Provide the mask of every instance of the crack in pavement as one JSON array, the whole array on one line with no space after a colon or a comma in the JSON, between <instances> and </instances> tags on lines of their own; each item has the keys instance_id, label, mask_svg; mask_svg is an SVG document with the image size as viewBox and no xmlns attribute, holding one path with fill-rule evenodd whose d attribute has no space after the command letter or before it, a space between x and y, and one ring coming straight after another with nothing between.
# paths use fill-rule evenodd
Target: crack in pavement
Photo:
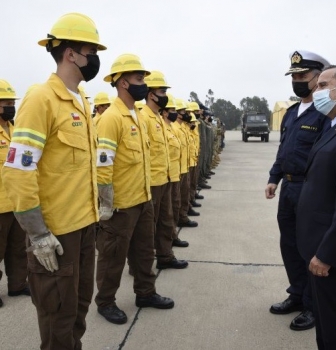
<instances>
[{"instance_id":1,"label":"crack in pavement","mask_svg":"<svg viewBox=\"0 0 336 350\"><path fill-rule=\"evenodd\" d=\"M199 263L218 264L226 265L231 266L254 266L273 267L282 267L285 265L281 264L277 264L261 263L239 263L231 262L215 261L211 261L193 260L187 260L188 262Z\"/></svg>"},{"instance_id":2,"label":"crack in pavement","mask_svg":"<svg viewBox=\"0 0 336 350\"><path fill-rule=\"evenodd\" d=\"M118 350L120 350L125 346L131 331L137 322L138 321L138 317L140 313L143 308L139 308L130 326L126 332L125 336L123 340L119 345ZM159 270L156 276L156 280L158 278L162 270Z\"/></svg>"}]
</instances>

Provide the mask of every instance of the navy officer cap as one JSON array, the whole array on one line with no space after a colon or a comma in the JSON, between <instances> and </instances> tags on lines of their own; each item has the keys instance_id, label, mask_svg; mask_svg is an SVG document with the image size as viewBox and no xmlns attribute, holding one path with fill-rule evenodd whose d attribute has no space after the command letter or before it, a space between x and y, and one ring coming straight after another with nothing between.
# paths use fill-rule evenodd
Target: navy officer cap
<instances>
[{"instance_id":1,"label":"navy officer cap","mask_svg":"<svg viewBox=\"0 0 336 350\"><path fill-rule=\"evenodd\" d=\"M289 55L291 62L291 66L289 70L285 75L296 73L302 73L310 70L315 69L322 71L323 68L330 65L328 61L319 55L305 50L298 50L293 52Z\"/></svg>"}]
</instances>

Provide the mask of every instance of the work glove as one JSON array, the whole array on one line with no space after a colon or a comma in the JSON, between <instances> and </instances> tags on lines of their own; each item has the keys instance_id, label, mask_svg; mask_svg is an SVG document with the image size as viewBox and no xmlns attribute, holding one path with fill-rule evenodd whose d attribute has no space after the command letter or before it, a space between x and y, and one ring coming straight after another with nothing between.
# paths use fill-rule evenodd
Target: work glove
<instances>
[{"instance_id":1,"label":"work glove","mask_svg":"<svg viewBox=\"0 0 336 350\"><path fill-rule=\"evenodd\" d=\"M47 234L45 234L39 237L30 238L32 246L27 249L27 251L33 251L33 253L41 265L47 270L51 272L57 271L59 268L56 253L57 252L59 256L64 254L63 248L60 243L54 235L50 232Z\"/></svg>"},{"instance_id":2,"label":"work glove","mask_svg":"<svg viewBox=\"0 0 336 350\"><path fill-rule=\"evenodd\" d=\"M31 210L14 214L19 223L22 228L28 235L32 246L28 248L27 251L32 251L41 265L45 267L47 271L53 272L58 270L58 264L55 251L60 255L63 255L63 249L60 243L56 238L49 230L45 225L40 206Z\"/></svg>"},{"instance_id":3,"label":"work glove","mask_svg":"<svg viewBox=\"0 0 336 350\"><path fill-rule=\"evenodd\" d=\"M99 210L99 219L102 220L108 220L112 217L113 213L113 199L114 193L112 184L106 185L102 185L98 184L99 201L100 205Z\"/></svg>"}]
</instances>

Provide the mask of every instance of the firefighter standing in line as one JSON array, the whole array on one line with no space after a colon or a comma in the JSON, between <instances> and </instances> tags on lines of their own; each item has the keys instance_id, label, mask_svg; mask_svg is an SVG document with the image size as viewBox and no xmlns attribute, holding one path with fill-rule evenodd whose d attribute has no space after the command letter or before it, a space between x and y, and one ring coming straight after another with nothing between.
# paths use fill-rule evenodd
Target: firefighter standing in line
<instances>
[{"instance_id":1,"label":"firefighter standing in line","mask_svg":"<svg viewBox=\"0 0 336 350\"><path fill-rule=\"evenodd\" d=\"M100 92L95 96L94 101L94 115L93 120L95 125L97 125L98 124L102 114L111 104L111 100L109 98L108 94L104 92Z\"/></svg>"},{"instance_id":2,"label":"firefighter standing in line","mask_svg":"<svg viewBox=\"0 0 336 350\"><path fill-rule=\"evenodd\" d=\"M192 208L195 207L201 207L201 204L197 203L195 199L197 187L198 179L198 164L200 141L198 129L198 123L195 115L192 111L199 109L197 102L189 102L188 105L187 112L191 117L190 123L188 125L189 129L187 128L189 132L190 158L189 176L190 180L189 207L188 216L191 212L196 213Z\"/></svg>"},{"instance_id":3,"label":"firefighter standing in line","mask_svg":"<svg viewBox=\"0 0 336 350\"><path fill-rule=\"evenodd\" d=\"M99 71L100 63L97 51L107 49L100 42L97 29L93 21L87 16L77 13L70 13L61 17L55 24L46 38L38 42L55 58L57 66L56 74L52 74L47 82L31 90L24 99L19 109L7 159L2 171L3 181L9 197L14 204L14 215L29 237L28 260L28 274L33 303L37 310L41 340L41 350L82 349L81 339L86 329L85 318L92 298L94 281L95 243L94 223L98 220L96 169L97 138L90 111L90 106L83 93L79 93L78 84L83 80L88 81L94 78Z\"/></svg>"},{"instance_id":4,"label":"firefighter standing in line","mask_svg":"<svg viewBox=\"0 0 336 350\"><path fill-rule=\"evenodd\" d=\"M97 248L99 252L97 266L97 281L98 293L95 299L99 313L111 323L122 324L127 322L127 315L117 307L115 295L119 287L127 256L129 265L134 275L134 291L136 295L136 307L152 307L162 309L169 309L174 307L174 301L169 298L162 297L155 292L155 275L152 270L154 259L154 213L150 188L150 147L146 124L144 118L134 104L147 96L148 90L143 78L150 73L143 66L138 56L131 54L125 54L118 57L112 64L110 74L103 79L117 88L118 96L112 106L104 112L98 125L99 148L98 153L98 185L100 205L100 230L97 236Z\"/></svg>"},{"instance_id":5,"label":"firefighter standing in line","mask_svg":"<svg viewBox=\"0 0 336 350\"><path fill-rule=\"evenodd\" d=\"M171 268L178 269L182 269L188 267L188 262L184 260L177 260L172 250L174 223L172 207L170 174L169 145L163 119L159 113L166 105L168 101L168 97L165 92L171 86L168 86L164 76L160 71L152 71L150 75L145 78L145 82L149 90L146 99L146 103L141 112L147 125L148 134L150 143L151 188L152 199L154 207L155 233L155 245L157 261L156 268L161 269Z\"/></svg>"},{"instance_id":6,"label":"firefighter standing in line","mask_svg":"<svg viewBox=\"0 0 336 350\"><path fill-rule=\"evenodd\" d=\"M0 263L3 259L8 282L8 295L13 296L26 295L30 296L30 291L27 282L27 259L25 239L25 233L20 226L13 213L14 208L6 193L6 190L3 184L0 175ZM4 80L0 80L0 167L1 169L6 160L13 131L13 119L15 115L15 100L18 99L14 90L10 84ZM0 307L4 305L0 297ZM2 276L2 271L0 271L0 280Z\"/></svg>"},{"instance_id":7,"label":"firefighter standing in line","mask_svg":"<svg viewBox=\"0 0 336 350\"><path fill-rule=\"evenodd\" d=\"M198 223L189 219L188 215L189 207L189 193L190 189L189 168L189 135L184 122L190 121L190 117L187 115L186 110L187 106L185 102L181 99L176 99L176 110L178 114L177 119L173 126L173 129L178 137L180 141L181 145L181 173L180 182L181 204L179 215L178 227L197 227Z\"/></svg>"},{"instance_id":8,"label":"firefighter standing in line","mask_svg":"<svg viewBox=\"0 0 336 350\"><path fill-rule=\"evenodd\" d=\"M170 181L171 183L171 194L173 215L174 221L173 240L172 245L178 247L188 247L189 243L186 241L182 241L178 236L178 232L177 228L179 220L179 212L181 204L180 186L181 164L181 144L176 132L173 128L173 124L177 118L176 106L174 97L170 94L167 93L168 98L168 102L165 108L161 110L161 114L164 120L168 142L169 148Z\"/></svg>"}]
</instances>

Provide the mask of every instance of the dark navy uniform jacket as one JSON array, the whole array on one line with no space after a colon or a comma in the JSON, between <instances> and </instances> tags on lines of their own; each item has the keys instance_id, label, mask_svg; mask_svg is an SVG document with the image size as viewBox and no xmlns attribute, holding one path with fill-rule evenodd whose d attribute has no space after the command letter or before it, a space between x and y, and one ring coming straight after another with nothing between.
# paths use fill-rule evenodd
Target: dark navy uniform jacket
<instances>
[{"instance_id":1,"label":"dark navy uniform jacket","mask_svg":"<svg viewBox=\"0 0 336 350\"><path fill-rule=\"evenodd\" d=\"M295 176L304 176L306 166L309 153L317 137L321 134L330 129L331 123L329 118L317 111L313 104L308 108L297 118L300 103L298 103L291 106L287 111L283 118L281 125L280 145L277 154L276 160L270 171L269 183L278 184L285 175L288 174Z\"/></svg>"}]
</instances>

